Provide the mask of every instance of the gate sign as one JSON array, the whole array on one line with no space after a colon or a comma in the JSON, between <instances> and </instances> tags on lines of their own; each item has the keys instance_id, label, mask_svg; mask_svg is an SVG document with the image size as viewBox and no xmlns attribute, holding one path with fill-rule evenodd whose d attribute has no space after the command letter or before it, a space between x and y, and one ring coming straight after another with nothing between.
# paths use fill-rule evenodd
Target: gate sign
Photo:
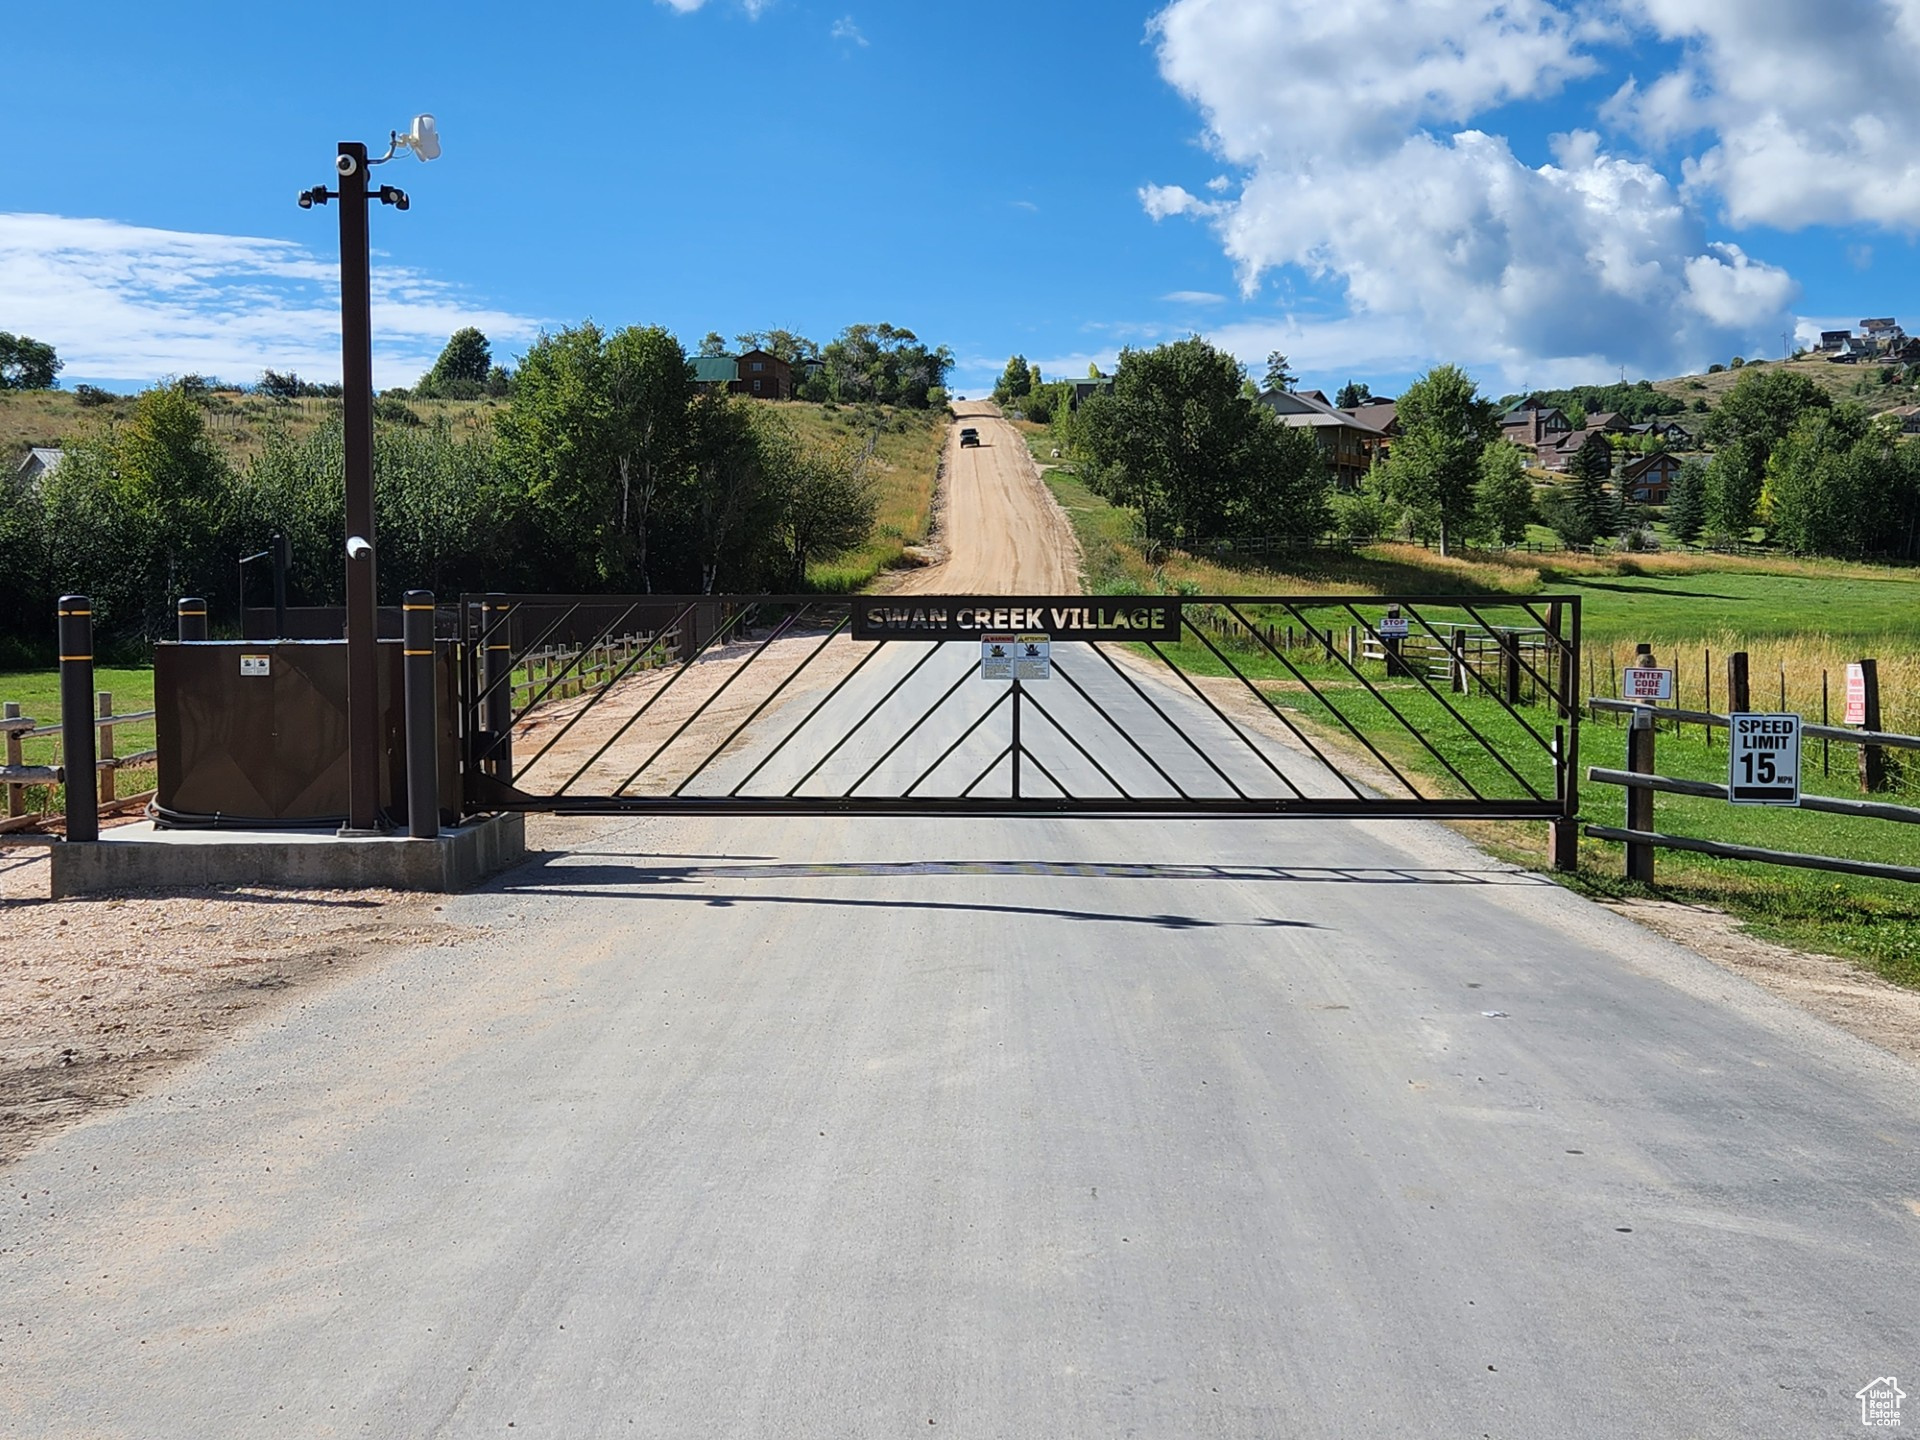
<instances>
[{"instance_id":1,"label":"gate sign","mask_svg":"<svg viewBox=\"0 0 1920 1440\"><path fill-rule=\"evenodd\" d=\"M1010 680L1014 678L1016 636L1009 634L985 634L980 637L981 657L980 679L985 680Z\"/></svg>"},{"instance_id":2,"label":"gate sign","mask_svg":"<svg viewBox=\"0 0 1920 1440\"><path fill-rule=\"evenodd\" d=\"M937 642L1044 631L1052 638L1074 641L1180 641L1182 632L1181 598L1160 596L1136 598L1088 597L855 596L850 599L852 637L861 641L915 640Z\"/></svg>"},{"instance_id":3,"label":"gate sign","mask_svg":"<svg viewBox=\"0 0 1920 1440\"><path fill-rule=\"evenodd\" d=\"M1640 667L1630 667L1624 670L1624 691L1623 698L1631 700L1671 700L1673 693L1674 670Z\"/></svg>"},{"instance_id":4,"label":"gate sign","mask_svg":"<svg viewBox=\"0 0 1920 1440\"><path fill-rule=\"evenodd\" d=\"M1801 716L1790 713L1735 713L1729 715L1730 731L1728 800L1737 804L1799 805Z\"/></svg>"},{"instance_id":5,"label":"gate sign","mask_svg":"<svg viewBox=\"0 0 1920 1440\"><path fill-rule=\"evenodd\" d=\"M1848 662L1845 672L1845 705L1843 717L1843 724L1864 726L1866 722L1866 687L1863 667L1858 662Z\"/></svg>"},{"instance_id":6,"label":"gate sign","mask_svg":"<svg viewBox=\"0 0 1920 1440\"><path fill-rule=\"evenodd\" d=\"M1014 678L1025 681L1050 679L1050 637L1042 632L1015 636Z\"/></svg>"},{"instance_id":7,"label":"gate sign","mask_svg":"<svg viewBox=\"0 0 1920 1440\"><path fill-rule=\"evenodd\" d=\"M1391 613L1381 619L1377 627L1377 634L1384 639L1405 639L1409 632L1409 623L1406 617L1395 613Z\"/></svg>"}]
</instances>

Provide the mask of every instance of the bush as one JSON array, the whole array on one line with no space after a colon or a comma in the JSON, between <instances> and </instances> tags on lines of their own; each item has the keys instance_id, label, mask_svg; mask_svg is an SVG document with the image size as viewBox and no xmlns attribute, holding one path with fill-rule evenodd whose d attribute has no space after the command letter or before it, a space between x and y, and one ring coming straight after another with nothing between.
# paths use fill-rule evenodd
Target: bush
<instances>
[{"instance_id":1,"label":"bush","mask_svg":"<svg viewBox=\"0 0 1920 1440\"><path fill-rule=\"evenodd\" d=\"M77 405L83 408L93 408L113 403L122 397L99 387L82 383L75 387L74 394Z\"/></svg>"},{"instance_id":2,"label":"bush","mask_svg":"<svg viewBox=\"0 0 1920 1440\"><path fill-rule=\"evenodd\" d=\"M376 399L373 409L375 419L407 426L417 426L422 423L421 418L406 402L389 394Z\"/></svg>"}]
</instances>

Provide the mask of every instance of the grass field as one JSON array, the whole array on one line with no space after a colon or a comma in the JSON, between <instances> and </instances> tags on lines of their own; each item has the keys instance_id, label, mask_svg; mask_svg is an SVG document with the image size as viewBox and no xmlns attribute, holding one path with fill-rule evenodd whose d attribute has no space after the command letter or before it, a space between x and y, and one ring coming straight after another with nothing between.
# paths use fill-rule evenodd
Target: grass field
<instances>
[{"instance_id":1,"label":"grass field","mask_svg":"<svg viewBox=\"0 0 1920 1440\"><path fill-rule=\"evenodd\" d=\"M803 402L781 404L779 411L807 441L824 448L874 438L875 450L870 472L877 486L879 506L873 531L865 545L849 554L809 566L808 579L812 589L830 593L847 593L861 589L885 571L902 564L905 547L925 542L930 525L937 475L947 436L949 414L945 410L919 411L872 407L831 407Z\"/></svg>"},{"instance_id":2,"label":"grass field","mask_svg":"<svg viewBox=\"0 0 1920 1440\"><path fill-rule=\"evenodd\" d=\"M19 702L22 715L48 725L61 723L58 670L41 670L0 672L0 702ZM101 666L95 670L95 689L111 694L113 714L125 714L149 710L153 707L153 673L150 667L130 668ZM113 741L116 754L132 754L154 747L154 722L146 720L115 727ZM63 753L59 737L30 737L23 742L22 762L31 765L59 764ZM65 801L59 786L28 786L24 792L28 813L57 812ZM154 788L154 766L147 765L124 768L117 773L117 790L122 796Z\"/></svg>"},{"instance_id":3,"label":"grass field","mask_svg":"<svg viewBox=\"0 0 1920 1440\"><path fill-rule=\"evenodd\" d=\"M1885 728L1920 734L1920 571L1711 556L1528 556L1478 553L1444 559L1417 546L1382 545L1351 555L1315 551L1273 569L1235 569L1176 554L1159 566L1147 562L1137 544L1133 518L1092 494L1067 467L1054 467L1045 478L1075 526L1085 554L1088 587L1096 593L1327 594L1574 594L1582 599L1586 675L1594 693L1609 694L1636 641L1650 641L1661 663L1678 666L1682 703L1700 709L1711 655L1715 709L1725 711L1724 656L1737 648L1749 652L1753 705L1789 708L1819 720L1821 670L1827 670L1836 713L1844 661L1871 655L1880 661ZM1725 910L1763 938L1856 960L1897 983L1920 987L1920 888L1906 884L1660 851L1652 889L1624 880L1621 847L1583 838L1580 873L1566 882L1597 898L1647 894ZM1514 779L1422 689L1373 677L1398 717L1335 666L1295 659L1319 696L1259 656L1234 656L1278 705L1311 724L1313 734L1359 758L1365 753L1339 722L1342 715L1391 761L1434 794L1462 794L1461 780L1514 793ZM1663 795L1654 809L1661 830L1769 848L1920 865L1920 827ZM1661 774L1725 781L1725 732L1711 746L1696 726L1660 734L1656 761ZM1454 701L1536 786L1544 773L1537 746L1489 700ZM1537 868L1544 854L1543 826L1526 821L1462 827L1502 857ZM1857 794L1852 746L1831 745L1830 774L1823 774L1821 746L1809 741L1803 754L1803 788L1810 793ZM1626 732L1604 718L1582 724L1582 766L1622 767ZM1617 825L1624 821L1623 791L1582 781L1582 809L1588 822ZM1894 756L1889 800L1920 805L1920 759ZM1203 673L1219 667L1198 645L1187 644L1180 658Z\"/></svg>"}]
</instances>

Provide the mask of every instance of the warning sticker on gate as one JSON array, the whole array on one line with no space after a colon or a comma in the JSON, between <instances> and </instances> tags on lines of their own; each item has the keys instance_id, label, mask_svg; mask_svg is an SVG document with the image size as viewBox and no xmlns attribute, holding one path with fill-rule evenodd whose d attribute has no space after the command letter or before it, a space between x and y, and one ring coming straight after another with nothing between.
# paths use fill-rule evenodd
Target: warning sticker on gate
<instances>
[{"instance_id":1,"label":"warning sticker on gate","mask_svg":"<svg viewBox=\"0 0 1920 1440\"><path fill-rule=\"evenodd\" d=\"M1025 681L1042 681L1050 679L1050 635L1037 633L1017 635L1015 643L1015 678Z\"/></svg>"},{"instance_id":2,"label":"warning sticker on gate","mask_svg":"<svg viewBox=\"0 0 1920 1440\"><path fill-rule=\"evenodd\" d=\"M1017 637L1011 634L986 634L981 637L981 663L980 678L984 680L1010 680L1014 679L1015 646Z\"/></svg>"},{"instance_id":3,"label":"warning sticker on gate","mask_svg":"<svg viewBox=\"0 0 1920 1440\"><path fill-rule=\"evenodd\" d=\"M1801 716L1791 713L1736 713L1729 715L1730 733L1728 799L1734 804L1799 805Z\"/></svg>"},{"instance_id":4,"label":"warning sticker on gate","mask_svg":"<svg viewBox=\"0 0 1920 1440\"><path fill-rule=\"evenodd\" d=\"M1409 632L1409 624L1406 617L1397 613L1390 613L1381 619L1377 627L1377 634L1384 639L1405 639Z\"/></svg>"}]
</instances>

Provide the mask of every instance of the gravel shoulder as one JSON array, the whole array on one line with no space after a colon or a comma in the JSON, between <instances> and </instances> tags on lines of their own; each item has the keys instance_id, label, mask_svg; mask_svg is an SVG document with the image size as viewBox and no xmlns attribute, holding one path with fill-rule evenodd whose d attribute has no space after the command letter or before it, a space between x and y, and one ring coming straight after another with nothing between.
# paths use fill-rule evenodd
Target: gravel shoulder
<instances>
[{"instance_id":1,"label":"gravel shoulder","mask_svg":"<svg viewBox=\"0 0 1920 1440\"><path fill-rule=\"evenodd\" d=\"M396 948L459 944L483 932L443 922L443 897L378 890L333 892L248 886L50 900L45 850L0 849L0 1111L0 1163L16 1158L45 1136L96 1111L130 1101L169 1069L193 1059L244 1023L301 991Z\"/></svg>"}]
</instances>

